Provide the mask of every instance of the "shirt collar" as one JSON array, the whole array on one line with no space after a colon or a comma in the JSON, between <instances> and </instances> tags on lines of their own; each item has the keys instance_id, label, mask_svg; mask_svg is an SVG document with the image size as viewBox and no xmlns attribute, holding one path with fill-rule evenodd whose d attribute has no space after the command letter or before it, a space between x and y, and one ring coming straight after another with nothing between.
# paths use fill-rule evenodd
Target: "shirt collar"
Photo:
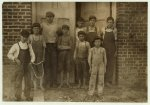
<instances>
[{"instance_id":1,"label":"shirt collar","mask_svg":"<svg viewBox=\"0 0 150 105\"><path fill-rule=\"evenodd\" d=\"M114 26L110 27L106 26L105 29L110 29L114 30Z\"/></svg>"}]
</instances>

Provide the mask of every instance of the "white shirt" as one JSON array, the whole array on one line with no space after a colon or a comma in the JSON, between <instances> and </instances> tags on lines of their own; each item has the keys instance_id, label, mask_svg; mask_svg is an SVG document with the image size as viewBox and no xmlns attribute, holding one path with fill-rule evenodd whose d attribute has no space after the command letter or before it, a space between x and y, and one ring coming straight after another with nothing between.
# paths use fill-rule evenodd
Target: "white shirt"
<instances>
[{"instance_id":1,"label":"white shirt","mask_svg":"<svg viewBox=\"0 0 150 105\"><path fill-rule=\"evenodd\" d=\"M101 32L103 35L103 40L105 35L105 31L108 32L112 32L113 31L115 39L116 41L117 39L117 28L113 27L115 28L113 29L112 30L113 26L112 28L109 28L103 27L101 31Z\"/></svg>"},{"instance_id":2,"label":"white shirt","mask_svg":"<svg viewBox=\"0 0 150 105\"><path fill-rule=\"evenodd\" d=\"M44 22L41 24L42 30L43 28L42 33L44 37L45 42L48 43L56 43L57 36L56 32L58 29L58 28L57 24L53 22L53 23L50 24L46 22Z\"/></svg>"},{"instance_id":3,"label":"white shirt","mask_svg":"<svg viewBox=\"0 0 150 105\"><path fill-rule=\"evenodd\" d=\"M10 49L7 55L9 59L14 61L15 58L18 58L19 53L20 49L21 46L21 49L28 49L29 46L29 50L31 58L31 62L34 62L35 60L35 55L32 48L31 44L26 45L28 44L26 43L22 43L20 40L19 45L17 44L19 43L15 43ZM20 48L19 46L20 44Z\"/></svg>"},{"instance_id":4,"label":"white shirt","mask_svg":"<svg viewBox=\"0 0 150 105\"><path fill-rule=\"evenodd\" d=\"M86 31L91 32L96 32L99 37L100 31L100 30L98 26L92 26L94 27L88 26L87 28L89 29L86 29Z\"/></svg>"}]
</instances>

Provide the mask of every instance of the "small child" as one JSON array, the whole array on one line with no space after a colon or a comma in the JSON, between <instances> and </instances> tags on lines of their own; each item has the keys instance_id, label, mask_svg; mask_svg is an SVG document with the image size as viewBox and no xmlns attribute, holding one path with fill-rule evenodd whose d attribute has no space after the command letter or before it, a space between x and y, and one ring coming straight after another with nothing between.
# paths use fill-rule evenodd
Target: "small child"
<instances>
[{"instance_id":1,"label":"small child","mask_svg":"<svg viewBox=\"0 0 150 105\"><path fill-rule=\"evenodd\" d=\"M35 56L31 45L27 43L29 35L29 32L25 30L22 30L21 33L21 40L17 43L12 46L8 53L8 55L7 55L9 59L14 61L16 64L15 74L13 76L12 83L14 83L14 89L16 101L21 101L22 99L21 100L22 88L22 81L24 77L25 83L25 87L24 94L26 98L27 101L31 101L33 100L30 95L31 89L31 77L29 68L29 64L34 62L35 60Z\"/></svg>"},{"instance_id":2,"label":"small child","mask_svg":"<svg viewBox=\"0 0 150 105\"><path fill-rule=\"evenodd\" d=\"M40 33L41 27L39 23L34 23L32 27L33 34L30 35L29 39L29 43L31 43L33 50L35 54L36 59L35 60L34 64L32 64L32 72L33 70L32 75L33 73L32 78L34 86L35 91L37 88L37 84L40 79L40 87L43 91L44 90L43 85L44 67L43 69L44 54L44 50L46 45L45 44L43 37Z\"/></svg>"},{"instance_id":3,"label":"small child","mask_svg":"<svg viewBox=\"0 0 150 105\"><path fill-rule=\"evenodd\" d=\"M94 46L93 41L98 35L99 37L99 29L96 25L96 22L97 20L95 16L91 15L89 18L89 26L86 27L86 31L87 35L86 34L86 39L90 44L92 48Z\"/></svg>"},{"instance_id":4,"label":"small child","mask_svg":"<svg viewBox=\"0 0 150 105\"><path fill-rule=\"evenodd\" d=\"M71 43L72 45L71 40L71 36L69 34L69 26L67 25L63 25L62 28L62 36L59 36L58 39L58 54L59 52L58 57L58 69L60 72L60 84L59 88L61 88L63 86L64 82L63 82L64 80L64 72L66 72L65 74L67 74L67 80L66 78L67 82L66 80L67 83L66 83L69 88L70 86L69 82L69 78L70 62L70 57Z\"/></svg>"},{"instance_id":5,"label":"small child","mask_svg":"<svg viewBox=\"0 0 150 105\"><path fill-rule=\"evenodd\" d=\"M91 95L93 95L96 87L98 90L98 95L101 96L103 92L104 84L104 75L106 70L106 66L107 62L105 49L101 47L102 39L98 37L94 39L94 45L95 45L94 47L90 49L88 58L88 62L90 67L90 75L91 73L89 85L89 90L88 94Z\"/></svg>"},{"instance_id":6,"label":"small child","mask_svg":"<svg viewBox=\"0 0 150 105\"><path fill-rule=\"evenodd\" d=\"M83 88L86 88L86 83L88 75L88 68L87 70L88 64L88 59L87 61L88 57L88 53L90 48L90 46L89 42L85 41L85 37L86 33L83 31L79 31L78 34L79 40L76 44L74 55L74 59L76 62L77 75L78 83L78 88L82 87L80 86L83 85Z\"/></svg>"},{"instance_id":7,"label":"small child","mask_svg":"<svg viewBox=\"0 0 150 105\"><path fill-rule=\"evenodd\" d=\"M80 31L84 31L85 32L86 31L86 27L84 27L84 19L81 17L77 19L77 23L76 32L76 42L80 41L79 40L78 33Z\"/></svg>"}]
</instances>

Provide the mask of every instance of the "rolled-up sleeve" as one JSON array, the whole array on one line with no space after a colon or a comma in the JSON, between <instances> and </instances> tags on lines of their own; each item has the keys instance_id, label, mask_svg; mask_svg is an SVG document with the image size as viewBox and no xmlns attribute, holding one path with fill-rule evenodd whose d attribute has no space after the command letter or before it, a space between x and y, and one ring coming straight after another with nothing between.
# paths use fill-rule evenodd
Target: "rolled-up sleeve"
<instances>
[{"instance_id":1,"label":"rolled-up sleeve","mask_svg":"<svg viewBox=\"0 0 150 105\"><path fill-rule=\"evenodd\" d=\"M32 64L35 60L35 55L33 50L31 44L29 44L29 47L31 59Z\"/></svg>"},{"instance_id":2,"label":"rolled-up sleeve","mask_svg":"<svg viewBox=\"0 0 150 105\"><path fill-rule=\"evenodd\" d=\"M9 59L14 61L15 57L15 54L17 50L15 44L10 48L10 49L7 55L7 56Z\"/></svg>"}]
</instances>

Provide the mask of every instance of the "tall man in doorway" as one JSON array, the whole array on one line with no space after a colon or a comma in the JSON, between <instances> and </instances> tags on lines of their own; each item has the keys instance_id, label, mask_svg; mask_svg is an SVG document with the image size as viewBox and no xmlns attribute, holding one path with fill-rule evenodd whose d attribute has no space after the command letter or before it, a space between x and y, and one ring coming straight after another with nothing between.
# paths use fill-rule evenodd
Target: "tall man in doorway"
<instances>
[{"instance_id":1,"label":"tall man in doorway","mask_svg":"<svg viewBox=\"0 0 150 105\"><path fill-rule=\"evenodd\" d=\"M56 32L58 28L57 24L53 21L55 16L55 14L54 13L49 11L50 12L46 12L46 21L42 22L41 26L42 28L42 34L44 38L46 44L45 53L45 62L44 67L45 71L44 84L45 88L56 87L57 81L57 49L56 51L57 47L56 44L57 40L57 36Z\"/></svg>"}]
</instances>

